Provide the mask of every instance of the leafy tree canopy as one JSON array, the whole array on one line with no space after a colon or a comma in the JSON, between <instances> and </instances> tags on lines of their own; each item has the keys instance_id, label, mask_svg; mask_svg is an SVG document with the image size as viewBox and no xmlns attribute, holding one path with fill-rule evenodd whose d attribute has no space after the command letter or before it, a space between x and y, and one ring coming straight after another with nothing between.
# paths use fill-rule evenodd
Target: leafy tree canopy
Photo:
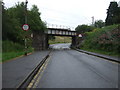
<instances>
[{"instance_id":1,"label":"leafy tree canopy","mask_svg":"<svg viewBox=\"0 0 120 90\"><path fill-rule=\"evenodd\" d=\"M35 31L36 32L40 32L46 30L46 26L42 20L41 19L39 10L36 5L33 5L31 9L29 10L27 10L27 23L29 24L30 28L29 32L28 30L27 32L22 30L22 25L25 24L25 17L26 13L25 10L25 6L24 2L19 3L19 2L14 6L12 7L7 9L7 8L4 7L4 3L2 6L3 7L2 14L2 20L3 18L2 23L2 36L3 40L10 40L14 42L17 42L23 44L24 42L23 40L26 35L27 35L27 36L31 34L31 32Z\"/></svg>"},{"instance_id":2,"label":"leafy tree canopy","mask_svg":"<svg viewBox=\"0 0 120 90\"><path fill-rule=\"evenodd\" d=\"M105 24L102 20L99 20L95 21L95 22L94 26L98 28L102 28Z\"/></svg>"},{"instance_id":3,"label":"leafy tree canopy","mask_svg":"<svg viewBox=\"0 0 120 90\"><path fill-rule=\"evenodd\" d=\"M83 23L83 25L79 25L74 29L79 33L83 33L92 31L94 28L93 26L84 25Z\"/></svg>"},{"instance_id":4,"label":"leafy tree canopy","mask_svg":"<svg viewBox=\"0 0 120 90\"><path fill-rule=\"evenodd\" d=\"M107 25L119 24L120 22L120 6L119 8L117 2L110 2L109 8L107 10L107 16L105 22L106 26Z\"/></svg>"},{"instance_id":5,"label":"leafy tree canopy","mask_svg":"<svg viewBox=\"0 0 120 90\"><path fill-rule=\"evenodd\" d=\"M44 32L42 31L46 30L46 26L44 22L41 20L40 15L42 13L39 13L39 10L36 5L33 5L31 9L28 13L29 14L28 18L28 22L32 31L39 32Z\"/></svg>"}]
</instances>

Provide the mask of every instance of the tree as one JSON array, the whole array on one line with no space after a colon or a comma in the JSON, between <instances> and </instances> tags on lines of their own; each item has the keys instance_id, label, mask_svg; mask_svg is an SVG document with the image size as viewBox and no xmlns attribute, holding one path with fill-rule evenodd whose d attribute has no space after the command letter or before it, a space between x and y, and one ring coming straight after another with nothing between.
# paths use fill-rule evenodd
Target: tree
<instances>
[{"instance_id":1,"label":"tree","mask_svg":"<svg viewBox=\"0 0 120 90\"><path fill-rule=\"evenodd\" d=\"M46 30L46 27L43 21L41 20L39 10L36 5L33 5L32 9L31 10L27 10L28 23L30 27L30 30L26 32L22 30L22 25L25 24L25 6L24 2L19 3L19 2L14 6L12 7L7 9L6 7L5 9L3 4L2 16L2 20L3 18L2 23L2 39L4 40L8 40L22 44L24 43L23 38L24 40L25 36L29 35L33 32L32 31L42 32L40 31L44 32L42 31Z\"/></svg>"},{"instance_id":2,"label":"tree","mask_svg":"<svg viewBox=\"0 0 120 90\"><path fill-rule=\"evenodd\" d=\"M28 22L32 31L37 32L44 32L42 31L46 30L46 26L44 22L41 20L39 10L36 5L33 5L32 8L28 13L29 14L28 19L29 21Z\"/></svg>"},{"instance_id":3,"label":"tree","mask_svg":"<svg viewBox=\"0 0 120 90\"><path fill-rule=\"evenodd\" d=\"M23 41L24 33L26 33L21 30L21 26L22 26L24 22L23 23L24 20L23 15L24 17L24 12L23 14L24 8L23 10L24 6L24 3L19 4L19 3L13 7L7 9L3 9L3 13L2 11L3 15L3 24L2 22L3 30L2 28L3 32L2 31L3 35L1 36L3 36L3 40L8 40L19 43L23 44Z\"/></svg>"},{"instance_id":4,"label":"tree","mask_svg":"<svg viewBox=\"0 0 120 90\"><path fill-rule=\"evenodd\" d=\"M79 25L74 29L79 33L83 33L92 31L94 28L93 26L84 25L83 23L83 25Z\"/></svg>"},{"instance_id":5,"label":"tree","mask_svg":"<svg viewBox=\"0 0 120 90\"><path fill-rule=\"evenodd\" d=\"M106 25L111 25L120 23L120 10L118 6L117 2L110 2L109 8L107 10L107 16L105 22Z\"/></svg>"},{"instance_id":6,"label":"tree","mask_svg":"<svg viewBox=\"0 0 120 90\"><path fill-rule=\"evenodd\" d=\"M98 28L102 28L105 24L102 20L97 20L96 22L95 20L95 25L94 26Z\"/></svg>"}]
</instances>

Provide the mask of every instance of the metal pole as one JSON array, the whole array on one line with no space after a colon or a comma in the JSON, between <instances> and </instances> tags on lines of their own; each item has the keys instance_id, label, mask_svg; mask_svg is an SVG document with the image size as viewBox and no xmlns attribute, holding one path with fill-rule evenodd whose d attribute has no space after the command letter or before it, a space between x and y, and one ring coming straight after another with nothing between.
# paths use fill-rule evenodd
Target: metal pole
<instances>
[{"instance_id":1,"label":"metal pole","mask_svg":"<svg viewBox=\"0 0 120 90\"><path fill-rule=\"evenodd\" d=\"M28 1L26 0L25 5L25 24L27 24L27 7Z\"/></svg>"},{"instance_id":2,"label":"metal pole","mask_svg":"<svg viewBox=\"0 0 120 90\"><path fill-rule=\"evenodd\" d=\"M25 24L27 24L27 5L28 1L26 0L25 5ZM25 34L25 41L24 39L25 43L25 55L27 55L27 36Z\"/></svg>"},{"instance_id":3,"label":"metal pole","mask_svg":"<svg viewBox=\"0 0 120 90\"><path fill-rule=\"evenodd\" d=\"M92 26L94 26L94 15L92 18Z\"/></svg>"},{"instance_id":4,"label":"metal pole","mask_svg":"<svg viewBox=\"0 0 120 90\"><path fill-rule=\"evenodd\" d=\"M64 38L64 44L65 42L65 36Z\"/></svg>"}]
</instances>

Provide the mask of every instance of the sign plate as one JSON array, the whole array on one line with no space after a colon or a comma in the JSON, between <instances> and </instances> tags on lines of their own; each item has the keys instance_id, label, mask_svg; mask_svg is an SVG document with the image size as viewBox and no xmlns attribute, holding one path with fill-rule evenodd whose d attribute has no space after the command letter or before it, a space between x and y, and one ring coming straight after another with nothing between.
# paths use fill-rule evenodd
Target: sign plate
<instances>
[{"instance_id":1,"label":"sign plate","mask_svg":"<svg viewBox=\"0 0 120 90\"><path fill-rule=\"evenodd\" d=\"M81 33L80 35L79 33L78 37L82 37Z\"/></svg>"},{"instance_id":2,"label":"sign plate","mask_svg":"<svg viewBox=\"0 0 120 90\"><path fill-rule=\"evenodd\" d=\"M22 27L22 28L24 31L28 31L29 29L29 25L28 24L24 24Z\"/></svg>"}]
</instances>

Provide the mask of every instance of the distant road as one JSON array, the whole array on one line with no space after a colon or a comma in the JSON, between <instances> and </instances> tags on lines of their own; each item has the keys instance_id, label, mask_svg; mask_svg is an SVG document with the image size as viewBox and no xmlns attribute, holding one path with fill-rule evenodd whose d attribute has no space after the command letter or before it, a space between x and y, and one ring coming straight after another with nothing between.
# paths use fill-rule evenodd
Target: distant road
<instances>
[{"instance_id":1,"label":"distant road","mask_svg":"<svg viewBox=\"0 0 120 90\"><path fill-rule=\"evenodd\" d=\"M71 43L65 43L61 44L54 44L50 45L50 48L55 49L61 50L62 49L70 49L70 47Z\"/></svg>"},{"instance_id":2,"label":"distant road","mask_svg":"<svg viewBox=\"0 0 120 90\"><path fill-rule=\"evenodd\" d=\"M70 44L55 44L50 46L53 48L58 50L54 50L51 55L48 64L44 70L43 74L39 76L40 78L41 79L37 82L35 87L38 88L117 88L118 86L118 64L116 63L110 62L98 57L93 56L78 52L78 51L73 50L69 50L69 49ZM65 49L67 49L68 47L68 50Z\"/></svg>"}]
</instances>

